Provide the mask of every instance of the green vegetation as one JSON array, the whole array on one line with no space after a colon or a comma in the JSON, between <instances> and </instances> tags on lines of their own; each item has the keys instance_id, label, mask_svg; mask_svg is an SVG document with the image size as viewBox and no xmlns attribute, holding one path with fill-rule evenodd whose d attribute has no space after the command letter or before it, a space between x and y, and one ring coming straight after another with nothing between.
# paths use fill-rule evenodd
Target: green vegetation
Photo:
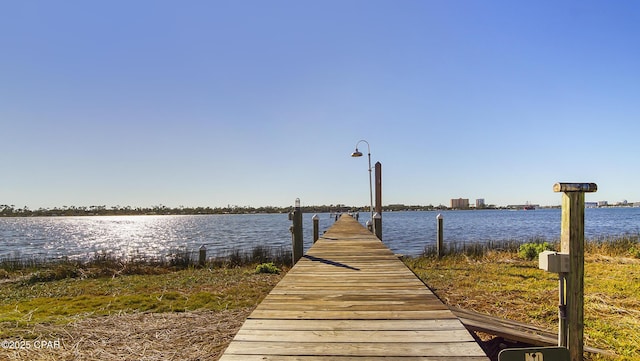
<instances>
[{"instance_id":1,"label":"green vegetation","mask_svg":"<svg viewBox=\"0 0 640 361\"><path fill-rule=\"evenodd\" d=\"M490 241L478 242L447 242L444 246L443 255L464 255L470 257L481 257L497 250L507 252L517 253L523 244L522 240L488 240ZM424 247L423 256L437 256L437 249L435 244L431 244ZM545 243L544 239L532 238L526 242L529 243L536 244Z\"/></svg>"},{"instance_id":2,"label":"green vegetation","mask_svg":"<svg viewBox=\"0 0 640 361\"><path fill-rule=\"evenodd\" d=\"M557 329L557 275L538 269L537 260L527 260L520 257L516 251L487 251L478 256L470 256L463 254L448 255L440 259L433 256L406 258L405 263L448 305L468 309L495 316L533 324L552 330ZM615 352L620 357L614 358L599 355L588 355L588 360L636 360L640 352L640 262L634 254L638 246L638 236L629 236L622 239L600 241L588 243L585 266L585 341L587 345Z\"/></svg>"},{"instance_id":3,"label":"green vegetation","mask_svg":"<svg viewBox=\"0 0 640 361\"><path fill-rule=\"evenodd\" d=\"M252 306L264 292L269 290L272 285L267 275L254 275L247 278L245 269L223 269L213 270L191 269L160 275L134 275L115 278L87 279L82 280L74 279L59 280L54 283L39 283L25 289L25 284L18 283L4 287L1 296L4 302L0 307L1 321L26 326L33 322L67 322L72 318L86 316L107 315L120 312L180 312L203 309L214 310Z\"/></svg>"},{"instance_id":4,"label":"green vegetation","mask_svg":"<svg viewBox=\"0 0 640 361\"><path fill-rule=\"evenodd\" d=\"M554 247L547 242L540 243L525 243L519 246L518 255L521 258L529 261L538 259L539 253L549 250L554 250Z\"/></svg>"},{"instance_id":5,"label":"green vegetation","mask_svg":"<svg viewBox=\"0 0 640 361\"><path fill-rule=\"evenodd\" d=\"M199 252L184 249L170 250L167 255L159 257L146 256L141 254L136 254L126 260L107 252L96 252L88 261L72 260L66 258L53 260L45 258L32 257L28 258L10 257L0 257L0 279L7 277L7 271L28 270L33 270L33 274L29 277L36 281L48 281L69 278L94 278L102 276L115 276L133 274L154 274L163 270L173 270L194 267L228 268L268 262L272 262L279 265L291 265L291 251L282 247L257 246L247 251L236 249L232 250L221 256L207 259L204 264L199 264Z\"/></svg>"},{"instance_id":6,"label":"green vegetation","mask_svg":"<svg viewBox=\"0 0 640 361\"><path fill-rule=\"evenodd\" d=\"M104 342L113 337L125 346L130 346L126 335L117 334L119 326L142 329L141 321L158 319L159 324L148 325L149 339L154 340L164 319L174 320L168 327L173 333L178 327L186 334L195 327L204 333L199 323L206 319L218 336L205 341L219 353L232 338L241 322L283 276L270 271L286 273L288 261L278 261L263 248L244 253L235 250L226 259L208 260L204 266L199 266L188 257L179 255L164 263L139 259L124 262L100 253L89 262L62 261L51 263L41 261L0 263L0 339L64 339L65 347L55 353L30 353L31 359L73 358L74 352L99 352L90 348L96 346L116 355L114 348L121 346ZM552 330L557 327L557 276L538 269L537 261L520 258L515 244L495 244L500 251L484 248L479 251L449 254L440 259L433 256L405 258L405 262L448 305L533 324ZM640 352L640 261L636 254L640 244L637 235L615 239L604 239L587 243L585 274L585 333L587 345L615 352L620 357L614 358L598 355L588 355L587 361L635 360ZM167 347L186 347L193 343L193 338L185 336L167 341ZM186 315L182 319L170 315Z\"/></svg>"},{"instance_id":7,"label":"green vegetation","mask_svg":"<svg viewBox=\"0 0 640 361\"><path fill-rule=\"evenodd\" d=\"M287 213L293 210L291 206L284 207L270 206L255 207L247 206L229 205L225 207L212 207L208 206L188 207L183 206L175 207L169 207L161 204L152 207L110 206L103 205L81 206L66 206L50 208L40 208L33 210L26 206L21 208L14 205L0 205L0 217L24 217L47 216L81 216L146 215L179 215L224 214L255 214L278 213ZM303 213L362 212L368 212L369 205L355 206L349 206L342 204L331 205L311 205L302 207ZM423 211L446 210L453 208L440 204L436 206L432 205L415 205L394 204L383 207L383 212L402 211ZM469 208L468 210L503 209L513 209L508 206L504 207L488 205L483 208ZM558 206L553 206L548 208L558 208Z\"/></svg>"},{"instance_id":8,"label":"green vegetation","mask_svg":"<svg viewBox=\"0 0 640 361\"><path fill-rule=\"evenodd\" d=\"M615 256L630 257L640 259L640 234L630 234L619 237L612 238L610 237L604 237L597 239L588 241L585 245L587 252Z\"/></svg>"},{"instance_id":9,"label":"green vegetation","mask_svg":"<svg viewBox=\"0 0 640 361\"><path fill-rule=\"evenodd\" d=\"M102 216L123 215L187 215L210 214L234 214L257 213L285 213L289 211L291 207L241 207L237 206L217 207L213 208L209 207L180 207L172 208L162 205L147 207L116 206L108 207L104 205L98 206L66 206L50 208L40 208L36 210L32 210L27 207L21 208L17 208L13 205L0 205L0 216L9 217L50 216L94 216L98 215Z\"/></svg>"},{"instance_id":10,"label":"green vegetation","mask_svg":"<svg viewBox=\"0 0 640 361\"><path fill-rule=\"evenodd\" d=\"M290 265L291 253L281 249L274 250L264 247L257 247L247 253L236 249L224 257L207 260L204 265L199 265L191 252L175 251L171 257L158 259L139 256L125 261L103 252L95 254L93 258L86 262L67 260L52 261L32 259L0 259L0 326L0 337L17 336L29 326L40 323L63 324L88 317L137 312L181 312L199 310L219 311L253 306L266 294L279 278L280 269Z\"/></svg>"},{"instance_id":11,"label":"green vegetation","mask_svg":"<svg viewBox=\"0 0 640 361\"><path fill-rule=\"evenodd\" d=\"M12 272L0 285L0 338L23 337L28 329L36 324L45 323L62 325L90 317L127 313L146 312L182 312L200 310L210 310L215 311L239 309L256 305L277 282L281 276L274 274L253 272L254 266L231 268L190 268L178 270L157 269L154 274L136 274L90 278L81 278L75 277L81 270L68 274L69 267L65 265L62 271L57 271L60 267L36 272L35 274L67 274L72 277L65 278L36 276L23 272Z\"/></svg>"},{"instance_id":12,"label":"green vegetation","mask_svg":"<svg viewBox=\"0 0 640 361\"><path fill-rule=\"evenodd\" d=\"M479 258L497 251L517 254L521 259L532 260L537 259L538 254L545 250L559 250L559 240L553 242L549 242L543 238L534 238L525 241L517 240L512 240L477 242L446 242L443 255L464 255L468 257ZM591 253L636 258L640 258L640 234L629 234L618 237L604 237L597 239L586 240L585 247L586 252ZM437 250L435 244L426 245L423 251L423 255L429 257L437 255Z\"/></svg>"},{"instance_id":13,"label":"green vegetation","mask_svg":"<svg viewBox=\"0 0 640 361\"><path fill-rule=\"evenodd\" d=\"M190 215L223 214L254 214L277 213L287 213L291 211L292 207L282 207L268 206L258 207L230 205L226 207L186 207L182 206L173 208L162 205L147 207L116 206L108 207L104 205L98 206L66 206L50 208L40 208L36 210L32 210L27 207L17 208L13 205L0 205L0 217L21 217L44 216L88 216L143 215ZM350 207L343 205L322 205L320 206L308 206L302 207L303 213L323 213L357 211L366 211L369 206L354 207Z\"/></svg>"},{"instance_id":14,"label":"green vegetation","mask_svg":"<svg viewBox=\"0 0 640 361\"><path fill-rule=\"evenodd\" d=\"M279 274L280 270L274 263L271 262L267 263L263 263L256 266L256 273L258 273Z\"/></svg>"}]
</instances>

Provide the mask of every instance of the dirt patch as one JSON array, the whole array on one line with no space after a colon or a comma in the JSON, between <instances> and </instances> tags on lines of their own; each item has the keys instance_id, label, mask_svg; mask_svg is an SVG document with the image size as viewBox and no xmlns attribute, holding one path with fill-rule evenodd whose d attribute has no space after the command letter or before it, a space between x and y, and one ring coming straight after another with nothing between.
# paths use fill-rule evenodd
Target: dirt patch
<instances>
[{"instance_id":1,"label":"dirt patch","mask_svg":"<svg viewBox=\"0 0 640 361\"><path fill-rule=\"evenodd\" d=\"M22 342L20 349L5 347L11 345L7 344L0 349L0 360L133 360L218 360L250 312L251 307L238 310L215 312L209 311L177 313L142 313L115 315L86 319L63 326L37 325L30 329Z\"/></svg>"}]
</instances>

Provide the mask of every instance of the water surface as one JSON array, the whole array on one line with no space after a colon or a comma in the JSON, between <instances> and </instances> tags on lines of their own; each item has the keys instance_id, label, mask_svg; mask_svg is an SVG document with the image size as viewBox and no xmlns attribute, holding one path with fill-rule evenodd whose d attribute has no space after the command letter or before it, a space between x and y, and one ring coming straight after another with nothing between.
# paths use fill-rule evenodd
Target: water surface
<instances>
[{"instance_id":1,"label":"water surface","mask_svg":"<svg viewBox=\"0 0 640 361\"><path fill-rule=\"evenodd\" d=\"M155 256L164 255L175 249L196 250L205 244L210 255L223 255L234 249L250 249L258 246L290 248L291 236L289 229L291 222L286 214L250 214L245 215L142 216L33 217L27 218L0 218L0 257L24 257L55 258L59 257L86 258L91 257L97 252L105 251L121 257L130 257L136 254ZM425 246L434 243L436 235L436 217L439 212L444 218L444 242L477 242L511 240L527 241L534 238L552 240L559 240L561 211L557 209L541 209L530 211L488 210L470 211L387 212L383 214L383 241L396 253L414 255L420 254ZM640 234L640 208L601 208L585 210L585 235L587 239L628 234ZM304 214L303 219L305 251L312 245L312 214ZM328 214L319 214L321 233L332 225L335 218ZM360 213L360 222L364 224L369 217L367 213Z\"/></svg>"}]
</instances>

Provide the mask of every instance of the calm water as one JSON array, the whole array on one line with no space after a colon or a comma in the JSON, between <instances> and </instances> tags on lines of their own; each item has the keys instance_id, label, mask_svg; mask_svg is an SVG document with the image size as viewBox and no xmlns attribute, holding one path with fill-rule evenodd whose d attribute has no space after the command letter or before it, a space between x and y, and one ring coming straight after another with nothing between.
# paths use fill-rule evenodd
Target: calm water
<instances>
[{"instance_id":1,"label":"calm water","mask_svg":"<svg viewBox=\"0 0 640 361\"><path fill-rule=\"evenodd\" d=\"M137 253L155 256L164 255L175 249L196 250L205 243L210 255L223 255L231 249L250 249L259 245L270 247L291 247L291 237L289 229L291 224L286 214L256 215L149 216L65 217L19 218L0 218L0 257L24 257L53 258L65 256L76 258L88 258L101 251L108 251L118 256L127 257ZM445 242L468 242L496 240L527 240L533 238L558 239L560 234L560 209L544 209L531 211L486 210L482 211L400 212L388 212L383 214L383 240L396 253L415 255L420 254L425 246L434 242L436 235L436 214L441 213L444 218L444 232ZM640 233L640 208L609 208L605 209L585 209L585 233L587 239ZM304 214L305 251L312 245L312 214ZM319 214L321 233L332 225L334 220L327 214ZM363 224L368 218L368 213L360 213L360 220Z\"/></svg>"}]
</instances>

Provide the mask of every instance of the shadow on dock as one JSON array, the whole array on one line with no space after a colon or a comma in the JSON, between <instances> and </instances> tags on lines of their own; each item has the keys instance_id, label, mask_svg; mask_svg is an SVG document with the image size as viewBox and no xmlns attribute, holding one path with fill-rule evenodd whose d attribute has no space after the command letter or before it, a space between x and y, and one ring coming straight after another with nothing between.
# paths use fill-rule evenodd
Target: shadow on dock
<instances>
[{"instance_id":1,"label":"shadow on dock","mask_svg":"<svg viewBox=\"0 0 640 361\"><path fill-rule=\"evenodd\" d=\"M349 269L357 271L360 271L360 269L355 267L350 266L345 264L329 260L322 258L316 257L309 255L305 255L302 257L310 260L314 262L320 262L325 264Z\"/></svg>"}]
</instances>

